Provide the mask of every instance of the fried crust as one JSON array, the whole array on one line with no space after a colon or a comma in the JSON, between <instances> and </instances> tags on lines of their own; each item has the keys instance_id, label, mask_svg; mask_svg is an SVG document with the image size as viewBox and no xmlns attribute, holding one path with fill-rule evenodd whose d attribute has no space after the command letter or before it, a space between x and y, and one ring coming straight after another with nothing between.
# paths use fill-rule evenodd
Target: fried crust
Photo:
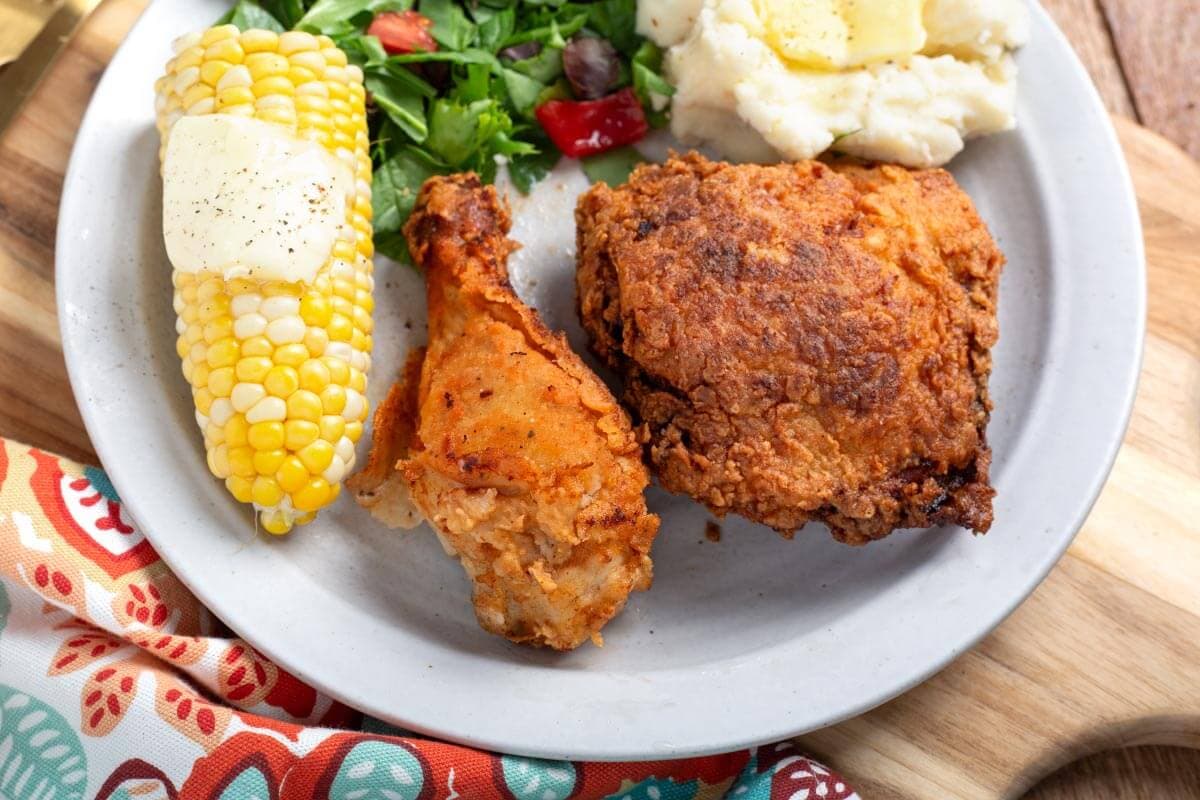
<instances>
[{"instance_id":1,"label":"fried crust","mask_svg":"<svg viewBox=\"0 0 1200 800\"><path fill-rule=\"evenodd\" d=\"M643 165L622 188L597 185L581 198L576 211L578 312L597 355L624 378L624 398L642 429L652 467L667 490L692 495L719 515L737 513L789 535L811 520L824 521L841 541L860 545L899 528L957 524L985 533L993 518L986 431L991 405L987 390L991 348L997 340L996 294L1003 258L969 199L946 171L812 161L773 166L729 165L691 154L660 165Z\"/></svg>"},{"instance_id":2,"label":"fried crust","mask_svg":"<svg viewBox=\"0 0 1200 800\"><path fill-rule=\"evenodd\" d=\"M660 521L647 511L642 494L650 479L628 417L609 391L570 348L563 335L549 332L535 311L516 298L508 279L506 258L517 245L505 237L510 227L509 211L492 186L483 186L473 174L427 180L405 230L413 260L426 272L430 339L415 383L394 390L376 416L373 449L358 496L365 506L405 492L434 528L447 551L457 556L474 585L474 608L482 628L515 641L568 650L599 636L600 628L622 608L631 591L649 588L653 572L649 552ZM375 454L395 467L380 483Z\"/></svg>"}]
</instances>

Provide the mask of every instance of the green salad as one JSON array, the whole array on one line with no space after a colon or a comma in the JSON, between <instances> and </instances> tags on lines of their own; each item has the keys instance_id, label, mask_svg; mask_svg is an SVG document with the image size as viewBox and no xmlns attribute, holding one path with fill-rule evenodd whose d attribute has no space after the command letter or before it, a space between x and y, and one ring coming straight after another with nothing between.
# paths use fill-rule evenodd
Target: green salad
<instances>
[{"instance_id":1,"label":"green salad","mask_svg":"<svg viewBox=\"0 0 1200 800\"><path fill-rule=\"evenodd\" d=\"M581 158L589 177L620 183L639 158L631 146L651 128L666 124L672 87L660 76L661 52L636 32L636 0L465 0L240 0L219 22L278 31L298 29L331 37L364 72L372 141L375 248L391 258L408 260L401 229L411 211L420 185L430 176L471 170L492 183L501 164L506 165L513 185L524 194L564 155Z\"/></svg>"}]
</instances>

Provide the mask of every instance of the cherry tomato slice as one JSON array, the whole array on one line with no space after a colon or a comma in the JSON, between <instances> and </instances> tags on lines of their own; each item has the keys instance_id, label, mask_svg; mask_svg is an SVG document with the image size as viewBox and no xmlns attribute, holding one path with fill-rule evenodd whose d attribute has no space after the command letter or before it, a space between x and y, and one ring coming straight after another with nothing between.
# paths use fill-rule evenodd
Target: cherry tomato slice
<instances>
[{"instance_id":1,"label":"cherry tomato slice","mask_svg":"<svg viewBox=\"0 0 1200 800\"><path fill-rule=\"evenodd\" d=\"M551 100L541 105L535 111L537 119L558 149L568 156L576 158L592 155L636 142L646 134L648 126L643 109L632 89L627 88L597 100L585 101Z\"/></svg>"},{"instance_id":2,"label":"cherry tomato slice","mask_svg":"<svg viewBox=\"0 0 1200 800\"><path fill-rule=\"evenodd\" d=\"M402 12L383 12L376 15L367 29L367 34L377 37L388 54L395 55L417 52L432 52L438 49L437 44L430 32L433 21L415 11L407 10Z\"/></svg>"}]
</instances>

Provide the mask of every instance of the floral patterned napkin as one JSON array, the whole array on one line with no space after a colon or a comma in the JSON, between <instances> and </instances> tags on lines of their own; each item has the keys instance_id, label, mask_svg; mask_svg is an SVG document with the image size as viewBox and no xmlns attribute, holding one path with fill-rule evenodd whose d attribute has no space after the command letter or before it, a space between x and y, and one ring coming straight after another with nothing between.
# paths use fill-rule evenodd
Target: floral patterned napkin
<instances>
[{"instance_id":1,"label":"floral patterned napkin","mask_svg":"<svg viewBox=\"0 0 1200 800\"><path fill-rule=\"evenodd\" d=\"M406 736L317 693L234 636L188 592L133 524L104 473L0 437L0 796L5 798L129 800L315 798L346 800L600 800L709 800L723 797L750 800L839 800L857 797L843 779L784 743L707 758L617 764L544 761L490 753Z\"/></svg>"}]
</instances>

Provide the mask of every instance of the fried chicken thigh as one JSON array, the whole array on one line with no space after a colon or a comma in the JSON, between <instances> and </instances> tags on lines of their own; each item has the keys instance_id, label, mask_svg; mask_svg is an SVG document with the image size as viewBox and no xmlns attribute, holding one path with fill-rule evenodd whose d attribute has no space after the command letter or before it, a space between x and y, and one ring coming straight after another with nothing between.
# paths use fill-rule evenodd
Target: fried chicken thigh
<instances>
[{"instance_id":1,"label":"fried chicken thigh","mask_svg":"<svg viewBox=\"0 0 1200 800\"><path fill-rule=\"evenodd\" d=\"M715 164L695 154L640 168L620 189L597 184L578 203L578 310L596 353L624 377L624 397L647 438L650 463L666 489L693 496L718 514L737 513L789 535L812 519L826 522L839 540L857 545L886 535L896 528L959 524L984 533L992 519L988 445L990 347L997 341L996 292L1003 258L970 201L946 171L810 162L772 166Z\"/></svg>"},{"instance_id":2,"label":"fried chicken thigh","mask_svg":"<svg viewBox=\"0 0 1200 800\"><path fill-rule=\"evenodd\" d=\"M410 526L418 520L408 512L413 505L432 525L448 552L457 556L473 582L475 611L482 628L510 639L565 650L599 637L599 629L622 608L630 591L648 588L653 572L649 553L659 519L646 511L643 493L649 478L626 412L559 335L548 331L534 310L519 301L509 284L505 259L517 245L506 238L510 216L492 186L483 187L475 176L459 175L427 181L405 230L411 253L427 277L429 336L428 350L410 360L407 375L376 413L373 451L366 469L351 483L360 501L392 525Z\"/></svg>"}]
</instances>

